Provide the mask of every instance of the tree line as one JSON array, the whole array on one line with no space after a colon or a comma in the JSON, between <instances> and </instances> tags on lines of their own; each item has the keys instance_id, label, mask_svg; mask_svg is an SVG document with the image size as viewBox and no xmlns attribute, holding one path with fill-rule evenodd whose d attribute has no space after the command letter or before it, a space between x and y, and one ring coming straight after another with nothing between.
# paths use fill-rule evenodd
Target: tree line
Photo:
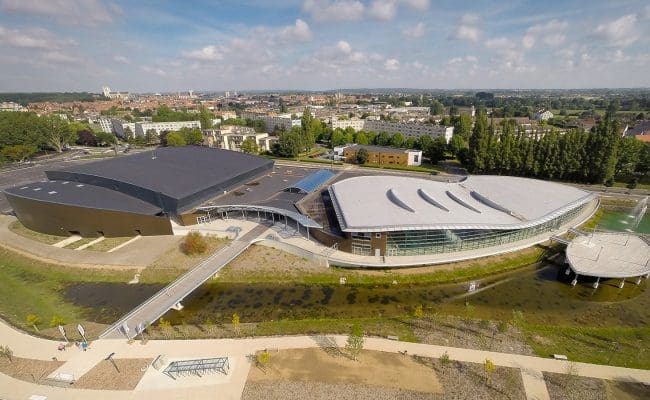
<instances>
[{"instance_id":1,"label":"tree line","mask_svg":"<svg viewBox=\"0 0 650 400\"><path fill-rule=\"evenodd\" d=\"M468 151L461 153L461 162L467 166L469 172L477 174L500 174L572 181L576 182L613 184L614 175L622 173L648 173L650 161L650 144L644 143L632 138L621 138L619 122L606 115L593 130L573 129L562 134L552 129L548 132L530 135L517 127L515 121L507 120L499 127L489 122L485 114L481 113L477 118L469 139Z\"/></svg>"},{"instance_id":2,"label":"tree line","mask_svg":"<svg viewBox=\"0 0 650 400\"><path fill-rule=\"evenodd\" d=\"M40 151L52 151L61 152L69 145L75 143L96 146L109 145L116 142L116 136L99 131L94 131L86 124L76 121L70 122L58 115L49 115L39 116L32 112L0 112L0 155L2 155L2 161L23 161Z\"/></svg>"}]
</instances>

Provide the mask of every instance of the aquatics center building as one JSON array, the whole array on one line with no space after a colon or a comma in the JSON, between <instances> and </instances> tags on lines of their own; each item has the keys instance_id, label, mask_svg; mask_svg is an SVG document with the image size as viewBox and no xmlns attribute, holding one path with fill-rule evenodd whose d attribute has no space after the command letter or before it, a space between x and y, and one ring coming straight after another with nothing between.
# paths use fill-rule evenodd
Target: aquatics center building
<instances>
[{"instance_id":1,"label":"aquatics center building","mask_svg":"<svg viewBox=\"0 0 650 400\"><path fill-rule=\"evenodd\" d=\"M435 181L426 176L382 175L369 172L340 172L274 165L272 160L239 152L194 146L165 148L45 172L48 180L6 189L5 193L18 219L28 228L48 234L94 236L173 235L173 224L191 225L223 218L247 218L290 226L307 238L358 256L386 257L421 256L486 249L485 253L509 251L535 239L540 242L585 220L597 207L597 195L567 185L524 178L500 176L471 176L457 182Z\"/></svg>"}]
</instances>

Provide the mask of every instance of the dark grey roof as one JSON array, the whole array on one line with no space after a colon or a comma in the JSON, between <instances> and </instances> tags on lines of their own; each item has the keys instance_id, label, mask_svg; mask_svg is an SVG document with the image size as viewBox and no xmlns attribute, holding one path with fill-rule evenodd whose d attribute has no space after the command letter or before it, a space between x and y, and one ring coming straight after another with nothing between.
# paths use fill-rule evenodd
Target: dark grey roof
<instances>
[{"instance_id":1,"label":"dark grey roof","mask_svg":"<svg viewBox=\"0 0 650 400\"><path fill-rule=\"evenodd\" d=\"M44 181L42 182L35 182L6 189L5 193L18 197L64 205L127 212L150 215L161 213L161 209L149 203L116 191L97 186L67 181Z\"/></svg>"},{"instance_id":2,"label":"dark grey roof","mask_svg":"<svg viewBox=\"0 0 650 400\"><path fill-rule=\"evenodd\" d=\"M631 136L642 135L648 134L650 131L650 120L642 120L644 121L639 121L634 128L629 129L626 133L627 136Z\"/></svg>"},{"instance_id":3,"label":"dark grey roof","mask_svg":"<svg viewBox=\"0 0 650 400\"><path fill-rule=\"evenodd\" d=\"M166 147L131 155L99 161L92 163L67 167L53 172L62 172L96 176L130 184L163 194L172 198L179 199L232 180L258 168L272 165L273 161L260 157L239 152L196 146L187 146L183 147ZM49 175L51 171L47 171L48 177L59 179L59 176Z\"/></svg>"}]
</instances>

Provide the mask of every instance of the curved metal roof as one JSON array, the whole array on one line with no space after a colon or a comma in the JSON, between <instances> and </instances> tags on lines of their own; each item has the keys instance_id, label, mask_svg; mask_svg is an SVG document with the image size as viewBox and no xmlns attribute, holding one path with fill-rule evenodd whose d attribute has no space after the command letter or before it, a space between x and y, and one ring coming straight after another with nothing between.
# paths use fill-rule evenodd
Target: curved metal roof
<instances>
[{"instance_id":1,"label":"curved metal roof","mask_svg":"<svg viewBox=\"0 0 650 400\"><path fill-rule=\"evenodd\" d=\"M388 176L363 176L346 179L331 185L329 189L337 217L343 232L368 232L439 229L522 229L543 223L594 199L594 194L567 185L551 182L524 178L500 176L471 176L461 182L448 183L418 178L392 175Z\"/></svg>"},{"instance_id":2,"label":"curved metal roof","mask_svg":"<svg viewBox=\"0 0 650 400\"><path fill-rule=\"evenodd\" d=\"M254 211L271 212L276 214L283 215L296 221L301 225L308 228L322 229L322 226L313 220L299 213L280 208L256 205L215 205L213 206L209 206L197 207L197 210L208 211L216 210L217 212L234 211Z\"/></svg>"},{"instance_id":3,"label":"curved metal roof","mask_svg":"<svg viewBox=\"0 0 650 400\"><path fill-rule=\"evenodd\" d=\"M294 184L284 189L286 191L295 191L299 193L308 194L312 192L324 184L329 180L336 175L334 172L324 169L320 169L306 176L302 179Z\"/></svg>"}]
</instances>

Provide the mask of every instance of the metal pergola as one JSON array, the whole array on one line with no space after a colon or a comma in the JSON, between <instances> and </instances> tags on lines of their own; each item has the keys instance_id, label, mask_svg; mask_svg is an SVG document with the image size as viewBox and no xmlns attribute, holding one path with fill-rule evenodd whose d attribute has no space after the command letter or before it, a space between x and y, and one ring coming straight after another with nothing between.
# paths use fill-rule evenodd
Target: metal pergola
<instances>
[{"instance_id":1,"label":"metal pergola","mask_svg":"<svg viewBox=\"0 0 650 400\"><path fill-rule=\"evenodd\" d=\"M216 358L177 361L171 362L165 369L163 373L175 380L178 376L184 376L193 375L201 377L205 374L217 372L227 375L230 368L228 358L226 357Z\"/></svg>"}]
</instances>

